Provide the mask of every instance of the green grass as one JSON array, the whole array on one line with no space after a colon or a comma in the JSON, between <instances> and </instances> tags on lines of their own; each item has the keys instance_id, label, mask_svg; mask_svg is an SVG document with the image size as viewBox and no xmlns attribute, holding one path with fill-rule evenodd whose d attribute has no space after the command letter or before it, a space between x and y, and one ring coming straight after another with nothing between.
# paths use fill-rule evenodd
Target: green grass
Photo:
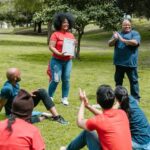
<instances>
[{"instance_id":1,"label":"green grass","mask_svg":"<svg viewBox=\"0 0 150 150\"><path fill-rule=\"evenodd\" d=\"M76 126L76 117L78 109L80 103L78 97L78 87L85 89L88 96L91 104L95 104L95 92L99 84L109 84L113 87L115 87L113 76L114 76L114 66L112 65L113 49L107 46L107 41L111 36L111 32L108 33L98 29L95 31L87 31L83 38L81 45L81 61L73 60L73 67L71 77L71 86L69 98L70 104L67 108L60 103L61 93L61 83L58 87L54 99L57 108L59 113L65 117L70 123L69 125L65 126L61 125L58 123L47 120L44 120L43 122L36 124L40 129L43 137L46 144L47 150L58 150L61 145L66 145L75 136L79 134L81 130ZM6 69L10 67L17 67L21 69L22 75L21 87L26 89L29 91L42 87L48 89L48 78L46 74L47 65L51 54L48 49L46 42L46 37L42 36L30 36L10 34L0 34L0 88L6 79L5 76ZM150 53L149 46L150 48L149 37L149 29L148 23L144 21L140 26L136 20L135 25L142 35L143 40L140 48L139 55L139 77L141 100L140 106L142 107L148 118L150 121L150 110L149 112L150 105L149 101L150 95L149 88L150 90L150 58L149 60ZM127 76L124 81L124 86L129 90L129 85ZM35 109L41 111L46 111L42 104ZM0 118L3 119L4 117L4 110L0 113ZM91 116L91 114L86 111L86 116Z\"/></svg>"}]
</instances>

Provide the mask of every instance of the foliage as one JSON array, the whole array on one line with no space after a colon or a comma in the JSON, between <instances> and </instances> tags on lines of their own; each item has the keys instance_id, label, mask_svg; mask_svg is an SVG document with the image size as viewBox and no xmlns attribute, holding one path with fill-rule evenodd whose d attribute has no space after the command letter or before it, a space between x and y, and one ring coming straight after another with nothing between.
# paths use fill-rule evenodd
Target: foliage
<instances>
[{"instance_id":1,"label":"foliage","mask_svg":"<svg viewBox=\"0 0 150 150\"><path fill-rule=\"evenodd\" d=\"M133 14L133 13L137 15L138 16L144 16L149 19L150 17L150 4L149 0L139 0L141 1L137 0L131 0L133 1L129 0L117 0L117 4L120 9L124 11L124 13L129 14Z\"/></svg>"}]
</instances>

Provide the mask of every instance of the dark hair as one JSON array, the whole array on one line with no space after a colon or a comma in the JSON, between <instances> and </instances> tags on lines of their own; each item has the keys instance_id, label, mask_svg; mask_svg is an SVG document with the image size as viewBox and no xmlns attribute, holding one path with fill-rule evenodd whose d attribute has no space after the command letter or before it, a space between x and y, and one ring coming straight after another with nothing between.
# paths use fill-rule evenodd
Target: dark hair
<instances>
[{"instance_id":1,"label":"dark hair","mask_svg":"<svg viewBox=\"0 0 150 150\"><path fill-rule=\"evenodd\" d=\"M130 117L130 111L129 102L129 98L127 89L122 86L117 86L115 90L115 96L117 100L120 104L120 108L126 112L128 117Z\"/></svg>"},{"instance_id":2,"label":"dark hair","mask_svg":"<svg viewBox=\"0 0 150 150\"><path fill-rule=\"evenodd\" d=\"M17 95L14 99L12 105L11 113L12 113L8 120L8 123L6 128L11 132L12 132L12 124L15 123L15 119L18 118L22 119L28 122L32 121L31 120L31 116L34 105L34 103L32 97L26 90L22 89L21 88Z\"/></svg>"},{"instance_id":3,"label":"dark hair","mask_svg":"<svg viewBox=\"0 0 150 150\"><path fill-rule=\"evenodd\" d=\"M97 97L97 101L99 105L100 103L100 106L104 109L108 109L112 108L112 107L114 103L115 97L114 92L110 86L108 85L102 85L100 86L99 86L96 93Z\"/></svg>"},{"instance_id":4,"label":"dark hair","mask_svg":"<svg viewBox=\"0 0 150 150\"><path fill-rule=\"evenodd\" d=\"M69 24L69 29L71 29L72 28L74 23L74 19L72 15L69 13L57 13L54 17L54 26L55 30L59 31L61 29L62 23L63 23L65 19L67 19Z\"/></svg>"},{"instance_id":5,"label":"dark hair","mask_svg":"<svg viewBox=\"0 0 150 150\"><path fill-rule=\"evenodd\" d=\"M16 120L17 116L16 116L12 114L8 119L8 121L6 129L8 129L9 132L10 130L11 134L13 130L12 129L12 124L14 124ZM28 119L23 119L26 121L30 123L31 123L31 118L26 118Z\"/></svg>"},{"instance_id":6,"label":"dark hair","mask_svg":"<svg viewBox=\"0 0 150 150\"><path fill-rule=\"evenodd\" d=\"M15 116L11 115L8 119L8 123L6 128L11 132L12 132L12 125L15 121Z\"/></svg>"}]
</instances>

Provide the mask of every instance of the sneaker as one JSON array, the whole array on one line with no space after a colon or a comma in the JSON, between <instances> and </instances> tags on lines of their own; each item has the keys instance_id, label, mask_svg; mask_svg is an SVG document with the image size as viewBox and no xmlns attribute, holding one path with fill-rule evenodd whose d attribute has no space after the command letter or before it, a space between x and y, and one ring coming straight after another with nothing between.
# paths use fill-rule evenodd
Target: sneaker
<instances>
[{"instance_id":1,"label":"sneaker","mask_svg":"<svg viewBox=\"0 0 150 150\"><path fill-rule=\"evenodd\" d=\"M53 116L52 115L52 114L46 112L42 112L41 116L43 116L47 119Z\"/></svg>"},{"instance_id":2,"label":"sneaker","mask_svg":"<svg viewBox=\"0 0 150 150\"><path fill-rule=\"evenodd\" d=\"M51 100L54 101L53 97L50 97Z\"/></svg>"},{"instance_id":3,"label":"sneaker","mask_svg":"<svg viewBox=\"0 0 150 150\"><path fill-rule=\"evenodd\" d=\"M59 115L51 118L53 119L51 120L59 122L61 124L68 124L69 122L64 119L61 115Z\"/></svg>"},{"instance_id":4,"label":"sneaker","mask_svg":"<svg viewBox=\"0 0 150 150\"><path fill-rule=\"evenodd\" d=\"M68 99L69 98L65 97L61 99L61 102L65 105L67 105L65 106L69 105Z\"/></svg>"},{"instance_id":5,"label":"sneaker","mask_svg":"<svg viewBox=\"0 0 150 150\"><path fill-rule=\"evenodd\" d=\"M60 147L60 150L66 150L66 148L67 147L64 146Z\"/></svg>"}]
</instances>

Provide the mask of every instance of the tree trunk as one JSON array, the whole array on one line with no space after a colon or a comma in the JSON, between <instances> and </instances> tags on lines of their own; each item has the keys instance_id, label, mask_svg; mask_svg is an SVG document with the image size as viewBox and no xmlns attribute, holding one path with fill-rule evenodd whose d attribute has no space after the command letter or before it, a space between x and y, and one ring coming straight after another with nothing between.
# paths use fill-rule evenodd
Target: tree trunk
<instances>
[{"instance_id":1,"label":"tree trunk","mask_svg":"<svg viewBox=\"0 0 150 150\"><path fill-rule=\"evenodd\" d=\"M42 22L40 21L38 24L38 33L41 33L42 32L41 27Z\"/></svg>"},{"instance_id":2,"label":"tree trunk","mask_svg":"<svg viewBox=\"0 0 150 150\"><path fill-rule=\"evenodd\" d=\"M78 42L76 54L76 58L79 59L80 59L80 48L82 36L84 32L84 28L80 30L78 30Z\"/></svg>"},{"instance_id":3,"label":"tree trunk","mask_svg":"<svg viewBox=\"0 0 150 150\"><path fill-rule=\"evenodd\" d=\"M49 45L49 41L52 31L52 21L49 21L48 24L48 30L47 41L47 45Z\"/></svg>"},{"instance_id":4,"label":"tree trunk","mask_svg":"<svg viewBox=\"0 0 150 150\"><path fill-rule=\"evenodd\" d=\"M34 22L34 32L38 31L37 30L37 24L38 23Z\"/></svg>"}]
</instances>

